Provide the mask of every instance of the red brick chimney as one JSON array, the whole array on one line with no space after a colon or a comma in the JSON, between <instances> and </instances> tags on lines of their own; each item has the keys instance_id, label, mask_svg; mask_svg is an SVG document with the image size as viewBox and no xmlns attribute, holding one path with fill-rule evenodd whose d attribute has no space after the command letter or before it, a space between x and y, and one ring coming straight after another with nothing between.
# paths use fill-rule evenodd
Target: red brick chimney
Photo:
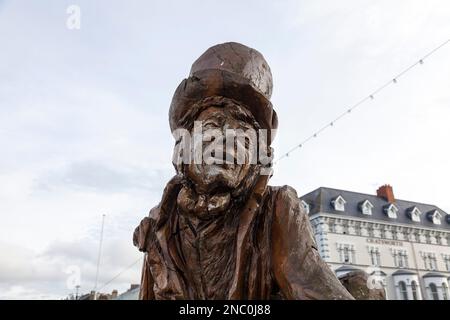
<instances>
[{"instance_id":1,"label":"red brick chimney","mask_svg":"<svg viewBox=\"0 0 450 320\"><path fill-rule=\"evenodd\" d=\"M383 198L390 203L394 203L395 201L393 190L392 186L388 185L384 185L380 187L379 187L377 191L377 196Z\"/></svg>"}]
</instances>

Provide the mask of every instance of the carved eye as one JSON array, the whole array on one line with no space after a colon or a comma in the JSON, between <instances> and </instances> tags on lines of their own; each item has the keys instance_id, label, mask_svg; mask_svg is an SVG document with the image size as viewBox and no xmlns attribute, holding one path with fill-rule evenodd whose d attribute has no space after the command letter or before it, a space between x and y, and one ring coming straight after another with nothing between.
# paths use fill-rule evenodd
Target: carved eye
<instances>
[{"instance_id":1,"label":"carved eye","mask_svg":"<svg viewBox=\"0 0 450 320\"><path fill-rule=\"evenodd\" d=\"M220 122L215 119L208 119L203 122L203 127L207 129L216 128L220 128Z\"/></svg>"}]
</instances>

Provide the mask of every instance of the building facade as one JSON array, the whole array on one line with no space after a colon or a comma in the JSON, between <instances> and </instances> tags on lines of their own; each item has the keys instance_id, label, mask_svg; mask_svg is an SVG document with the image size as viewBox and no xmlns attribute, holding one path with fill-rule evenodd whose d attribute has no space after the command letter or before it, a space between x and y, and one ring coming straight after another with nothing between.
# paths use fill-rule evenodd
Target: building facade
<instances>
[{"instance_id":1,"label":"building facade","mask_svg":"<svg viewBox=\"0 0 450 320\"><path fill-rule=\"evenodd\" d=\"M392 300L450 300L449 284L450 280L450 215L433 205L395 199L391 186L386 185L379 188L376 195L371 195L329 188L319 188L301 197L302 206L308 212L320 254L335 272L338 277L356 269L362 270L370 274L368 285L385 289L386 298Z\"/></svg>"}]
</instances>

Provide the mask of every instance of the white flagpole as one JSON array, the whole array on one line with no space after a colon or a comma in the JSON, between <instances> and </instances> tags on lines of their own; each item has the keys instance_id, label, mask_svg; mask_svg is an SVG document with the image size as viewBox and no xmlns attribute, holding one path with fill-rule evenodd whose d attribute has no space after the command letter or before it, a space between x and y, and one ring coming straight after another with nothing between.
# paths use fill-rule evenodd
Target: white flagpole
<instances>
[{"instance_id":1,"label":"white flagpole","mask_svg":"<svg viewBox=\"0 0 450 320\"><path fill-rule=\"evenodd\" d=\"M102 223L100 237L99 249L98 253L97 266L95 281L94 294L94 300L97 300L97 290L98 280L101 255L102 248L103 236L104 227L105 217L107 215L103 214L102 219Z\"/></svg>"}]
</instances>

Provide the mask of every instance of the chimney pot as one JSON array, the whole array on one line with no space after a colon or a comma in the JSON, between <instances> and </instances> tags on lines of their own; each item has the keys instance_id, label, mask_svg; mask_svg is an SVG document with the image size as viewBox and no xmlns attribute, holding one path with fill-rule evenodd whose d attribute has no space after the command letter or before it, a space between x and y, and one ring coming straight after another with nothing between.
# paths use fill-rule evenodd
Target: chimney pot
<instances>
[{"instance_id":1,"label":"chimney pot","mask_svg":"<svg viewBox=\"0 0 450 320\"><path fill-rule=\"evenodd\" d=\"M139 288L140 285L138 284L132 284L131 283L130 288L129 290L133 290L134 289Z\"/></svg>"},{"instance_id":2,"label":"chimney pot","mask_svg":"<svg viewBox=\"0 0 450 320\"><path fill-rule=\"evenodd\" d=\"M383 198L390 203L394 203L395 201L395 199L392 186L391 186L387 184L378 188L377 192L377 196Z\"/></svg>"}]
</instances>

